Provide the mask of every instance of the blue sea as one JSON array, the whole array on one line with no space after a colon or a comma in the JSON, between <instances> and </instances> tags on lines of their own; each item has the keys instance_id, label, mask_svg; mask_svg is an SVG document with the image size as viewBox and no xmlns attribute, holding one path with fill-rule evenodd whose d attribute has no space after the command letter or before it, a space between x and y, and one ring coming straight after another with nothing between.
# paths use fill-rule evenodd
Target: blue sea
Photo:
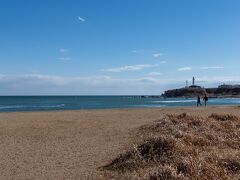
<instances>
[{"instance_id":1,"label":"blue sea","mask_svg":"<svg viewBox=\"0 0 240 180\"><path fill-rule=\"evenodd\" d=\"M28 111L36 111L59 110L68 110L91 109L102 109L125 108L148 108L169 107L192 106L196 106L196 99L176 98L171 98L167 99L161 98L145 98L130 96L0 96L0 112L5 112ZM240 105L240 99L236 98L218 98L214 99L209 99L208 105Z\"/></svg>"}]
</instances>

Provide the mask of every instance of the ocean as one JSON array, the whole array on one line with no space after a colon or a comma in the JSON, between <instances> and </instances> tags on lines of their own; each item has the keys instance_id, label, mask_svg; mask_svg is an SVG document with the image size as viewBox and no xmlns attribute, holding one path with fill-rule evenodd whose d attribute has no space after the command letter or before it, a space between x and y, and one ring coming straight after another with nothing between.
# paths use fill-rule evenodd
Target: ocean
<instances>
[{"instance_id":1,"label":"ocean","mask_svg":"<svg viewBox=\"0 0 240 180\"><path fill-rule=\"evenodd\" d=\"M68 110L91 109L103 109L126 108L147 108L170 107L193 106L196 106L196 99L188 98L166 98L168 99L160 98L143 98L132 96L0 96L0 112L7 112L30 111L38 111L61 110ZM208 105L240 105L240 99L236 98L217 98L213 99L209 99Z\"/></svg>"}]
</instances>

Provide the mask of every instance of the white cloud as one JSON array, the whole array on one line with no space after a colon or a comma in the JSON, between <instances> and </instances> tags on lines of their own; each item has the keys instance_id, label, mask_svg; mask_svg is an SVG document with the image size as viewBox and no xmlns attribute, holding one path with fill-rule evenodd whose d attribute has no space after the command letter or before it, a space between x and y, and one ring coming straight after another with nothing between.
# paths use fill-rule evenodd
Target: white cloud
<instances>
[{"instance_id":1,"label":"white cloud","mask_svg":"<svg viewBox=\"0 0 240 180\"><path fill-rule=\"evenodd\" d=\"M199 81L200 81L208 83L240 83L240 76L236 75L238 76L217 76L205 77L201 77L197 78L198 80Z\"/></svg>"},{"instance_id":2,"label":"white cloud","mask_svg":"<svg viewBox=\"0 0 240 180\"><path fill-rule=\"evenodd\" d=\"M177 70L179 71L189 71L193 69L190 67L182 67Z\"/></svg>"},{"instance_id":3,"label":"white cloud","mask_svg":"<svg viewBox=\"0 0 240 180\"><path fill-rule=\"evenodd\" d=\"M0 86L1 84L0 93L2 95L69 95L73 94L78 95L102 95L137 94L161 94L165 90L170 88L174 88L183 87L186 79L181 77L174 78L158 77L151 77L129 78L115 78L108 76L103 76L71 77L51 75L37 74L15 75L10 75L0 74ZM218 85L222 83L240 83L240 75L236 76L228 76L206 77L197 77L196 80L202 85L206 87Z\"/></svg>"},{"instance_id":4,"label":"white cloud","mask_svg":"<svg viewBox=\"0 0 240 180\"><path fill-rule=\"evenodd\" d=\"M163 74L160 72L151 72L147 75L152 76L158 76Z\"/></svg>"},{"instance_id":5,"label":"white cloud","mask_svg":"<svg viewBox=\"0 0 240 180\"><path fill-rule=\"evenodd\" d=\"M63 48L60 48L59 51L60 53L64 53L68 52L68 50Z\"/></svg>"},{"instance_id":6,"label":"white cloud","mask_svg":"<svg viewBox=\"0 0 240 180\"><path fill-rule=\"evenodd\" d=\"M78 19L79 21L84 22L86 21L86 19L79 16Z\"/></svg>"},{"instance_id":7,"label":"white cloud","mask_svg":"<svg viewBox=\"0 0 240 180\"><path fill-rule=\"evenodd\" d=\"M217 69L224 69L224 67L218 66L210 66L208 67L201 67L202 70Z\"/></svg>"},{"instance_id":8,"label":"white cloud","mask_svg":"<svg viewBox=\"0 0 240 180\"><path fill-rule=\"evenodd\" d=\"M145 68L149 68L158 66L158 64L150 65L152 64L140 64L138 65L123 66L121 67L111 68L103 70L104 71L113 72L115 73L129 71L137 71L141 70Z\"/></svg>"},{"instance_id":9,"label":"white cloud","mask_svg":"<svg viewBox=\"0 0 240 180\"><path fill-rule=\"evenodd\" d=\"M60 59L58 60L65 61L70 61L72 59L69 57L61 57L57 59Z\"/></svg>"},{"instance_id":10,"label":"white cloud","mask_svg":"<svg viewBox=\"0 0 240 180\"><path fill-rule=\"evenodd\" d=\"M152 54L154 58L157 58L162 56L164 54L160 53L154 53L156 54Z\"/></svg>"},{"instance_id":11,"label":"white cloud","mask_svg":"<svg viewBox=\"0 0 240 180\"><path fill-rule=\"evenodd\" d=\"M135 78L113 78L109 76L99 76L77 77L69 77L48 75L38 74L28 74L26 75L0 75L0 86L1 84L0 94L5 95L63 95L67 94L69 95L73 94L90 95L98 94L99 95L103 94L107 95L116 94L150 94L154 92L152 86L158 86L154 88L160 95L160 86L162 81L161 80L149 77Z\"/></svg>"}]
</instances>

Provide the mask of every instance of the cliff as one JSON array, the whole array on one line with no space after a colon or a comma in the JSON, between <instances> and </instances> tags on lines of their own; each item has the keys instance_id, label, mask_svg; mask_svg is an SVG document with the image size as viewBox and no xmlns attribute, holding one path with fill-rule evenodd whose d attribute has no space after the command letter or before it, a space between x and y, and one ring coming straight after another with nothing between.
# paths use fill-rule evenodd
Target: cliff
<instances>
[{"instance_id":1,"label":"cliff","mask_svg":"<svg viewBox=\"0 0 240 180\"><path fill-rule=\"evenodd\" d=\"M199 95L201 96L206 94L206 90L203 88L182 88L178 89L168 90L163 94L163 96L168 98L181 97L195 97Z\"/></svg>"}]
</instances>

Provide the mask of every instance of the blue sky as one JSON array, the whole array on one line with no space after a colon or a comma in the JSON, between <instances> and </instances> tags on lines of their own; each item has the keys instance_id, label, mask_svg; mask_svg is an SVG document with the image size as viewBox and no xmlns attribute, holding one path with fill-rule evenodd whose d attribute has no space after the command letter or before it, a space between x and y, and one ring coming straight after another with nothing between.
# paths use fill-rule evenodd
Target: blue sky
<instances>
[{"instance_id":1,"label":"blue sky","mask_svg":"<svg viewBox=\"0 0 240 180\"><path fill-rule=\"evenodd\" d=\"M196 76L196 80L199 85L210 87L225 83L240 83L240 68L240 0L234 0L140 0L60 0L43 0L39 1L31 0L0 0L0 95L102 95L106 94L110 95L133 94L160 94L168 88L176 88L184 86L186 79L190 80L192 76Z\"/></svg>"}]
</instances>

